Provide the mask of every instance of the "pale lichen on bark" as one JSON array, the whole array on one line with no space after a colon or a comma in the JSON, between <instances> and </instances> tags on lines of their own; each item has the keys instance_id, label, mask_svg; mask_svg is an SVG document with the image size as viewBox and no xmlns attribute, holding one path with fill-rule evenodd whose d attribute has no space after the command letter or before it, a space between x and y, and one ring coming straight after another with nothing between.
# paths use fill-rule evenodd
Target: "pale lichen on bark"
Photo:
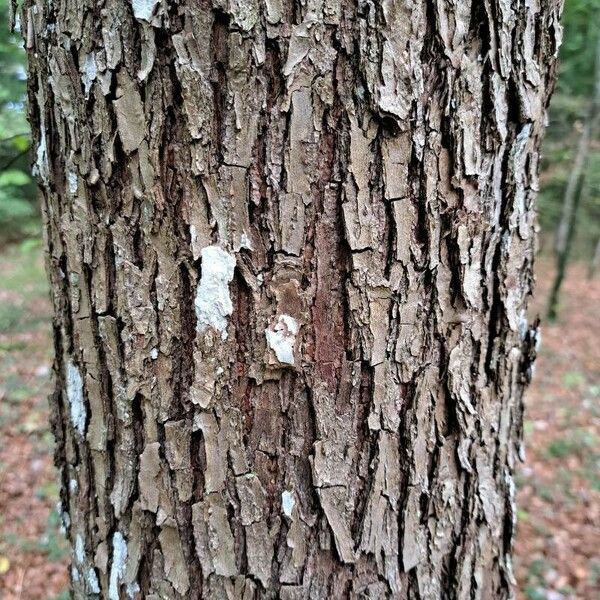
<instances>
[{"instance_id":1,"label":"pale lichen on bark","mask_svg":"<svg viewBox=\"0 0 600 600\"><path fill-rule=\"evenodd\" d=\"M277 321L269 328L265 329L265 335L269 346L276 356L277 361L282 364L294 365L295 361L294 352L295 341L299 330L299 325L296 319L286 314L278 315Z\"/></svg>"},{"instance_id":2,"label":"pale lichen on bark","mask_svg":"<svg viewBox=\"0 0 600 600\"><path fill-rule=\"evenodd\" d=\"M42 191L48 267L55 313L56 387L52 400L64 525L73 548L73 597L173 599L330 598L483 599L511 597L511 553L515 514L512 476L520 449L523 389L531 375L537 332L525 315L532 282L538 154L560 38L560 1L305 0L181 0L25 1L22 21L30 63L30 114L34 132L34 166Z\"/></svg>"},{"instance_id":3,"label":"pale lichen on bark","mask_svg":"<svg viewBox=\"0 0 600 600\"><path fill-rule=\"evenodd\" d=\"M235 266L235 258L218 246L207 246L201 250L202 264L202 274L198 285L195 304L198 331L204 331L207 327L211 327L221 332L222 339L227 339L227 318L234 312L229 291L229 285L233 278Z\"/></svg>"},{"instance_id":4,"label":"pale lichen on bark","mask_svg":"<svg viewBox=\"0 0 600 600\"><path fill-rule=\"evenodd\" d=\"M83 383L79 369L71 360L67 361L65 381L66 381L66 393L69 406L71 421L74 428L81 436L85 436L86 420L86 406L83 393Z\"/></svg>"}]
</instances>

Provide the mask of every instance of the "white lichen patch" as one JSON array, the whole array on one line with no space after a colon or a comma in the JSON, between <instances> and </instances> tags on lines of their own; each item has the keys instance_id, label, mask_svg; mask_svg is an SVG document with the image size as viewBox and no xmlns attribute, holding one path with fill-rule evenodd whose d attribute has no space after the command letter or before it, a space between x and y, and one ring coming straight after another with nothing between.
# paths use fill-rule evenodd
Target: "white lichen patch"
<instances>
[{"instance_id":1,"label":"white lichen patch","mask_svg":"<svg viewBox=\"0 0 600 600\"><path fill-rule=\"evenodd\" d=\"M64 510L63 505L60 500L56 505L56 512L60 515L62 523L61 526L61 530L65 532L70 526L71 521L70 516L68 512Z\"/></svg>"},{"instance_id":2,"label":"white lichen patch","mask_svg":"<svg viewBox=\"0 0 600 600\"><path fill-rule=\"evenodd\" d=\"M132 0L132 6L134 15L136 19L143 20L150 22L152 19L155 7L158 3L158 0Z\"/></svg>"},{"instance_id":3,"label":"white lichen patch","mask_svg":"<svg viewBox=\"0 0 600 600\"><path fill-rule=\"evenodd\" d=\"M83 564L85 560L85 551L83 537L77 533L75 541L75 547L74 549L75 559L79 564Z\"/></svg>"},{"instance_id":4,"label":"white lichen patch","mask_svg":"<svg viewBox=\"0 0 600 600\"><path fill-rule=\"evenodd\" d=\"M299 325L296 319L286 314L283 314L278 317L276 324L271 328L264 329L268 345L274 353L278 361L283 364L294 365L294 348L297 334L299 330Z\"/></svg>"},{"instance_id":5,"label":"white lichen patch","mask_svg":"<svg viewBox=\"0 0 600 600\"><path fill-rule=\"evenodd\" d=\"M251 244L251 240L245 232L243 232L240 237L240 241L239 244L240 248L251 250L253 249Z\"/></svg>"},{"instance_id":6,"label":"white lichen patch","mask_svg":"<svg viewBox=\"0 0 600 600\"><path fill-rule=\"evenodd\" d=\"M69 192L73 195L77 193L78 187L78 178L75 172L69 172L67 175L67 181Z\"/></svg>"},{"instance_id":7,"label":"white lichen patch","mask_svg":"<svg viewBox=\"0 0 600 600\"><path fill-rule=\"evenodd\" d=\"M199 248L199 238L198 231L195 225L191 224L189 227L190 237L192 252L194 260L196 260L199 258L201 251Z\"/></svg>"},{"instance_id":8,"label":"white lichen patch","mask_svg":"<svg viewBox=\"0 0 600 600\"><path fill-rule=\"evenodd\" d=\"M100 592L99 583L97 575L95 569L90 566L86 574L86 579L87 589L90 594L99 594Z\"/></svg>"},{"instance_id":9,"label":"white lichen patch","mask_svg":"<svg viewBox=\"0 0 600 600\"><path fill-rule=\"evenodd\" d=\"M69 404L71 421L74 428L83 437L85 432L87 414L83 394L83 381L78 367L69 358L66 368L66 387L67 399Z\"/></svg>"},{"instance_id":10,"label":"white lichen patch","mask_svg":"<svg viewBox=\"0 0 600 600\"><path fill-rule=\"evenodd\" d=\"M90 562L85 552L85 547L83 537L78 533L75 538L74 553L74 557L77 564L86 572L84 577L86 588L89 594L99 594L100 592L98 577L94 568L89 566ZM74 581L79 581L81 576L79 568L73 567L76 572L76 576L73 577ZM87 570L85 568L87 564Z\"/></svg>"},{"instance_id":11,"label":"white lichen patch","mask_svg":"<svg viewBox=\"0 0 600 600\"><path fill-rule=\"evenodd\" d=\"M253 28L257 21L259 12L257 0L233 0L230 4L230 8L233 21L244 31L249 31Z\"/></svg>"},{"instance_id":12,"label":"white lichen patch","mask_svg":"<svg viewBox=\"0 0 600 600\"><path fill-rule=\"evenodd\" d=\"M295 501L293 493L287 490L284 490L281 495L282 501L282 508L283 512L286 517L291 518L293 510L295 505Z\"/></svg>"},{"instance_id":13,"label":"white lichen patch","mask_svg":"<svg viewBox=\"0 0 600 600\"><path fill-rule=\"evenodd\" d=\"M36 149L36 159L32 171L34 176L38 176L45 182L47 181L49 173L49 169L47 147L45 132L42 126L39 142Z\"/></svg>"},{"instance_id":14,"label":"white lichen patch","mask_svg":"<svg viewBox=\"0 0 600 600\"><path fill-rule=\"evenodd\" d=\"M229 284L233 278L236 261L234 257L219 246L214 245L203 248L201 252L202 270L201 277L197 290L195 305L198 331L203 332L209 327L221 332L222 339L227 339L227 317L233 313L233 307L229 291Z\"/></svg>"},{"instance_id":15,"label":"white lichen patch","mask_svg":"<svg viewBox=\"0 0 600 600\"><path fill-rule=\"evenodd\" d=\"M92 53L86 55L83 66L82 73L82 81L86 95L90 92L91 87L97 76L98 71L95 57L96 56Z\"/></svg>"},{"instance_id":16,"label":"white lichen patch","mask_svg":"<svg viewBox=\"0 0 600 600\"><path fill-rule=\"evenodd\" d=\"M126 541L121 532L118 531L113 534L113 550L112 563L110 571L109 588L109 600L120 600L119 589L119 584L125 573L128 554L128 550Z\"/></svg>"}]
</instances>

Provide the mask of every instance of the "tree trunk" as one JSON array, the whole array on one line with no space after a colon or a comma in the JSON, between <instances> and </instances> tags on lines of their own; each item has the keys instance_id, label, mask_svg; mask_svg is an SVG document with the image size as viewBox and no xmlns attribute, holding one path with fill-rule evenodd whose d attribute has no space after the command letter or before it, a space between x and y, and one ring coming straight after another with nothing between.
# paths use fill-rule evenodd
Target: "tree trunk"
<instances>
[{"instance_id":1,"label":"tree trunk","mask_svg":"<svg viewBox=\"0 0 600 600\"><path fill-rule=\"evenodd\" d=\"M592 280L595 278L597 269L600 264L600 236L595 243L593 255L589 263L588 272L588 279Z\"/></svg>"},{"instance_id":2,"label":"tree trunk","mask_svg":"<svg viewBox=\"0 0 600 600\"><path fill-rule=\"evenodd\" d=\"M560 36L560 1L465 2L310 0L306 2L239 0L104 0L26 0L22 21L30 60L30 109L44 209L49 271L55 311L56 389L51 399L64 522L73 551L71 576L74 598L340 599L349 598L490 599L511 596L511 552L515 521L513 472L520 445L523 389L530 376L537 330L525 317L531 287L538 152Z\"/></svg>"}]
</instances>

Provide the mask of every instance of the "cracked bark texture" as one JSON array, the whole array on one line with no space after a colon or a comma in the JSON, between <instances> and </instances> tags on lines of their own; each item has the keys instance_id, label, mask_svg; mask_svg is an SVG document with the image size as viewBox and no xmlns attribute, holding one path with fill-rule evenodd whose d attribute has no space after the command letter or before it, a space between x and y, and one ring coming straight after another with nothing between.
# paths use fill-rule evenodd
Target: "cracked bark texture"
<instances>
[{"instance_id":1,"label":"cracked bark texture","mask_svg":"<svg viewBox=\"0 0 600 600\"><path fill-rule=\"evenodd\" d=\"M73 549L71 577L74 598L221 599L483 599L512 597L511 550L515 524L513 469L521 451L522 397L535 353L536 329L525 314L532 283L538 154L560 37L560 0L172 0L25 0L21 20L30 62L29 103L35 143L34 166L42 190L48 266L55 312L56 388L51 399L64 524Z\"/></svg>"}]
</instances>

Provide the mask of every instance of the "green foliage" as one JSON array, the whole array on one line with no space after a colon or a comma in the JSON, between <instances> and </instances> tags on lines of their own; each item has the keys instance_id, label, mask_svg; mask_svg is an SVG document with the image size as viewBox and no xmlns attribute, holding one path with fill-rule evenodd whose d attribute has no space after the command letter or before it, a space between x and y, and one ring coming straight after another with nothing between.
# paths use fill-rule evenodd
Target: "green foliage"
<instances>
[{"instance_id":1,"label":"green foliage","mask_svg":"<svg viewBox=\"0 0 600 600\"><path fill-rule=\"evenodd\" d=\"M576 388L584 384L586 380L584 374L578 371L569 371L564 374L562 378L563 383L566 387L571 388Z\"/></svg>"},{"instance_id":2,"label":"green foliage","mask_svg":"<svg viewBox=\"0 0 600 600\"><path fill-rule=\"evenodd\" d=\"M0 245L22 239L30 235L37 235L39 231L39 217L36 199L37 195L30 173L29 165L31 140L25 112L26 84L26 59L19 34L10 33L7 0L0 0L0 196Z\"/></svg>"},{"instance_id":3,"label":"green foliage","mask_svg":"<svg viewBox=\"0 0 600 600\"><path fill-rule=\"evenodd\" d=\"M538 558L532 562L528 570L527 583L524 590L525 596L528 600L546 600L547 596L545 586L545 574L551 569L551 565L543 558Z\"/></svg>"},{"instance_id":4,"label":"green foliage","mask_svg":"<svg viewBox=\"0 0 600 600\"><path fill-rule=\"evenodd\" d=\"M25 200L27 194L23 192L23 188L29 188L31 181L31 177L25 171L16 169L11 169L0 173L0 221L3 225L3 228L15 228L19 229L24 223L33 219L37 213L34 206L31 202Z\"/></svg>"},{"instance_id":5,"label":"green foliage","mask_svg":"<svg viewBox=\"0 0 600 600\"><path fill-rule=\"evenodd\" d=\"M52 562L60 561L68 555L69 549L64 536L60 531L61 523L60 517L56 511L52 511L49 516L45 530L41 537L35 540L30 540L13 533L5 534L0 541L7 546L16 548L22 552L29 553L42 553L46 555L47 559Z\"/></svg>"},{"instance_id":6,"label":"green foliage","mask_svg":"<svg viewBox=\"0 0 600 600\"><path fill-rule=\"evenodd\" d=\"M548 448L548 455L553 458L563 459L571 455L578 455L584 458L595 446L597 441L593 433L586 430L576 429L569 432L567 437L557 439L551 442Z\"/></svg>"},{"instance_id":7,"label":"green foliage","mask_svg":"<svg viewBox=\"0 0 600 600\"><path fill-rule=\"evenodd\" d=\"M569 388L576 388L585 383L585 375L579 371L567 371L562 377L563 383Z\"/></svg>"},{"instance_id":8,"label":"green foliage","mask_svg":"<svg viewBox=\"0 0 600 600\"><path fill-rule=\"evenodd\" d=\"M599 35L598 25L600 9L600 5L597 0L565 0L563 18L564 36L560 54L561 65L557 91L559 95L588 97L592 95L594 84L594 68L597 36Z\"/></svg>"}]
</instances>

